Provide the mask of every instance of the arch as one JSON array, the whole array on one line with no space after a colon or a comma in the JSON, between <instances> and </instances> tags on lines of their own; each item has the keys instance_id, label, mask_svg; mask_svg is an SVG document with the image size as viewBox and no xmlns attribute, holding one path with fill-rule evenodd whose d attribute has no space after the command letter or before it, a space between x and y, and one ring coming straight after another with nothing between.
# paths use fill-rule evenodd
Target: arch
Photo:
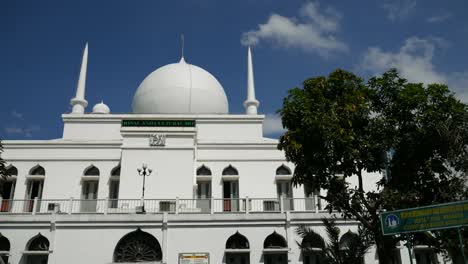
<instances>
[{"instance_id":1,"label":"arch","mask_svg":"<svg viewBox=\"0 0 468 264\"><path fill-rule=\"evenodd\" d=\"M308 233L303 239L301 243L301 245L302 249L307 250L319 248L321 249L325 247L325 243L323 238L318 234L314 232L312 233Z\"/></svg>"},{"instance_id":2,"label":"arch","mask_svg":"<svg viewBox=\"0 0 468 264\"><path fill-rule=\"evenodd\" d=\"M210 169L204 165L203 165L197 169L196 175L205 176L211 176L212 174Z\"/></svg>"},{"instance_id":3,"label":"arch","mask_svg":"<svg viewBox=\"0 0 468 264\"><path fill-rule=\"evenodd\" d=\"M29 175L36 175L45 176L45 170L42 166L38 165L37 165L31 169Z\"/></svg>"},{"instance_id":4,"label":"arch","mask_svg":"<svg viewBox=\"0 0 468 264\"><path fill-rule=\"evenodd\" d=\"M28 242L27 246L27 250L30 251L48 251L49 249L50 244L48 239L40 233L34 237Z\"/></svg>"},{"instance_id":5,"label":"arch","mask_svg":"<svg viewBox=\"0 0 468 264\"><path fill-rule=\"evenodd\" d=\"M6 171L6 175L11 176L16 176L18 175L18 171L16 167L12 165L8 166Z\"/></svg>"},{"instance_id":6,"label":"arch","mask_svg":"<svg viewBox=\"0 0 468 264\"><path fill-rule=\"evenodd\" d=\"M291 175L291 171L288 167L283 164L281 166L277 168L276 173L276 175Z\"/></svg>"},{"instance_id":7,"label":"arch","mask_svg":"<svg viewBox=\"0 0 468 264\"><path fill-rule=\"evenodd\" d=\"M5 263L9 263L8 261L9 257L9 253L11 246L9 240L0 233L0 257L3 261Z\"/></svg>"},{"instance_id":8,"label":"arch","mask_svg":"<svg viewBox=\"0 0 468 264\"><path fill-rule=\"evenodd\" d=\"M264 248L266 249L283 248L287 248L287 243L284 237L280 235L274 231L273 233L266 237L265 241L264 242Z\"/></svg>"},{"instance_id":9,"label":"arch","mask_svg":"<svg viewBox=\"0 0 468 264\"><path fill-rule=\"evenodd\" d=\"M11 246L9 241L6 237L1 234L0 235L0 251L1 251L5 252L10 250L10 246Z\"/></svg>"},{"instance_id":10,"label":"arch","mask_svg":"<svg viewBox=\"0 0 468 264\"><path fill-rule=\"evenodd\" d=\"M237 231L235 234L229 237L226 243L226 249L249 249L249 243L246 237L241 234Z\"/></svg>"},{"instance_id":11,"label":"arch","mask_svg":"<svg viewBox=\"0 0 468 264\"><path fill-rule=\"evenodd\" d=\"M84 174L86 176L99 176L100 174L100 172L98 168L93 165L91 165L91 166L85 169Z\"/></svg>"},{"instance_id":12,"label":"arch","mask_svg":"<svg viewBox=\"0 0 468 264\"><path fill-rule=\"evenodd\" d=\"M340 248L341 249L347 248L352 242L358 240L358 235L350 230L349 231L342 235L339 242Z\"/></svg>"},{"instance_id":13,"label":"arch","mask_svg":"<svg viewBox=\"0 0 468 264\"><path fill-rule=\"evenodd\" d=\"M227 167L222 171L222 175L239 175L237 169L235 168L231 165L230 165Z\"/></svg>"},{"instance_id":14,"label":"arch","mask_svg":"<svg viewBox=\"0 0 468 264\"><path fill-rule=\"evenodd\" d=\"M114 253L114 262L120 263L121 262L130 262L161 261L162 257L162 253L160 245L157 239L149 233L141 231L142 230L138 228L137 230L129 233L120 239L115 248Z\"/></svg>"},{"instance_id":15,"label":"arch","mask_svg":"<svg viewBox=\"0 0 468 264\"><path fill-rule=\"evenodd\" d=\"M111 176L120 176L121 170L121 166L119 165L115 167L111 170Z\"/></svg>"}]
</instances>

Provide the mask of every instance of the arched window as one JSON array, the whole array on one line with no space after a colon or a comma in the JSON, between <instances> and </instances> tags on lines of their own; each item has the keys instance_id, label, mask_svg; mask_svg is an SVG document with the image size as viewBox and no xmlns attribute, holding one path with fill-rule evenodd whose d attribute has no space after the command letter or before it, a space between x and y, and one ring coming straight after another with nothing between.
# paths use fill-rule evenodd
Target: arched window
<instances>
[{"instance_id":1,"label":"arched window","mask_svg":"<svg viewBox=\"0 0 468 264\"><path fill-rule=\"evenodd\" d=\"M276 173L276 175L291 175L291 170L287 167L285 165L281 165L281 166L277 168Z\"/></svg>"},{"instance_id":2,"label":"arched window","mask_svg":"<svg viewBox=\"0 0 468 264\"><path fill-rule=\"evenodd\" d=\"M31 169L29 173L30 177L29 175L27 182L27 186L26 199L28 199L27 206L26 204L25 210L28 212L32 212L32 211L34 207L34 199L36 198L40 200L42 199L42 194L44 186L45 169L41 166L37 165ZM40 205L40 201L38 201L36 209L39 211L41 207Z\"/></svg>"},{"instance_id":3,"label":"arched window","mask_svg":"<svg viewBox=\"0 0 468 264\"><path fill-rule=\"evenodd\" d=\"M275 231L266 238L264 242L264 247L263 251L264 255L264 261L266 264L269 263L287 263L287 253L288 249L287 247L287 243L283 236L279 235Z\"/></svg>"},{"instance_id":4,"label":"arched window","mask_svg":"<svg viewBox=\"0 0 468 264\"><path fill-rule=\"evenodd\" d=\"M203 165L197 169L197 175L204 176L210 176L212 175L211 170L204 165Z\"/></svg>"},{"instance_id":5,"label":"arched window","mask_svg":"<svg viewBox=\"0 0 468 264\"><path fill-rule=\"evenodd\" d=\"M48 239L42 235L40 234L37 235L37 236L32 239L31 240L28 244L27 250L30 251L48 251L49 249L50 244Z\"/></svg>"},{"instance_id":6,"label":"arched window","mask_svg":"<svg viewBox=\"0 0 468 264\"><path fill-rule=\"evenodd\" d=\"M121 171L121 167L119 164L118 166L111 170L111 176L109 184L109 208L116 208L118 207L119 187L120 181L119 179Z\"/></svg>"},{"instance_id":7,"label":"arched window","mask_svg":"<svg viewBox=\"0 0 468 264\"><path fill-rule=\"evenodd\" d=\"M16 167L12 166L9 166L7 170L6 171L6 175L11 176L16 176L18 175L18 171Z\"/></svg>"},{"instance_id":8,"label":"arched window","mask_svg":"<svg viewBox=\"0 0 468 264\"><path fill-rule=\"evenodd\" d=\"M325 245L325 243L322 237L318 234L314 232L315 233L310 233L306 235L303 239L301 243L301 248L306 251L317 249L322 249Z\"/></svg>"},{"instance_id":9,"label":"arched window","mask_svg":"<svg viewBox=\"0 0 468 264\"><path fill-rule=\"evenodd\" d=\"M6 172L6 176L0 178L0 195L3 199L0 205L0 211L3 212L9 212L11 208L13 202L15 189L16 185L16 176L18 175L18 171L16 167L10 165L7 169Z\"/></svg>"},{"instance_id":10,"label":"arched window","mask_svg":"<svg viewBox=\"0 0 468 264\"><path fill-rule=\"evenodd\" d=\"M235 233L235 234L228 238L227 242L226 243L226 249L249 249L249 243L246 237L241 234L238 232Z\"/></svg>"},{"instance_id":11,"label":"arched window","mask_svg":"<svg viewBox=\"0 0 468 264\"><path fill-rule=\"evenodd\" d=\"M231 165L229 165L229 166L225 168L222 172L222 175L238 175L238 173L237 169L236 169Z\"/></svg>"},{"instance_id":12,"label":"arched window","mask_svg":"<svg viewBox=\"0 0 468 264\"><path fill-rule=\"evenodd\" d=\"M313 232L308 232L307 234L303 239L300 245L302 251L303 257L303 263L305 264L316 263L324 263L324 254L323 250L325 246L325 242L324 240L319 234L312 231Z\"/></svg>"},{"instance_id":13,"label":"arched window","mask_svg":"<svg viewBox=\"0 0 468 264\"><path fill-rule=\"evenodd\" d=\"M98 168L93 165L92 166L86 169L84 173L85 176L99 176L100 174L100 172Z\"/></svg>"},{"instance_id":14,"label":"arched window","mask_svg":"<svg viewBox=\"0 0 468 264\"><path fill-rule=\"evenodd\" d=\"M113 168L111 172L111 176L120 176L121 171L121 167L119 164L117 167Z\"/></svg>"},{"instance_id":15,"label":"arched window","mask_svg":"<svg viewBox=\"0 0 468 264\"><path fill-rule=\"evenodd\" d=\"M30 175L39 175L44 176L45 174L45 170L42 166L38 165L34 167L30 170Z\"/></svg>"},{"instance_id":16,"label":"arched window","mask_svg":"<svg viewBox=\"0 0 468 264\"><path fill-rule=\"evenodd\" d=\"M243 263L247 264L250 263L249 243L246 237L237 232L227 239L226 246L226 264L230 264Z\"/></svg>"},{"instance_id":17,"label":"arched window","mask_svg":"<svg viewBox=\"0 0 468 264\"><path fill-rule=\"evenodd\" d=\"M283 236L280 235L275 232L277 231L275 231L266 238L264 242L264 248L267 249L288 248L287 247L287 243Z\"/></svg>"},{"instance_id":18,"label":"arched window","mask_svg":"<svg viewBox=\"0 0 468 264\"><path fill-rule=\"evenodd\" d=\"M0 256L2 259L4 263L8 263L9 254L10 248L10 243L8 239L2 235L0 233Z\"/></svg>"},{"instance_id":19,"label":"arched window","mask_svg":"<svg viewBox=\"0 0 468 264\"><path fill-rule=\"evenodd\" d=\"M31 239L28 243L26 249L28 249L24 252L27 264L32 263L42 263L46 264L48 261L49 248L50 244L48 239L39 233L38 235Z\"/></svg>"},{"instance_id":20,"label":"arched window","mask_svg":"<svg viewBox=\"0 0 468 264\"><path fill-rule=\"evenodd\" d=\"M342 235L339 242L340 246L340 249L344 249L348 248L351 243L353 243L353 241L357 241L359 239L357 234L349 230L349 231Z\"/></svg>"},{"instance_id":21,"label":"arched window","mask_svg":"<svg viewBox=\"0 0 468 264\"><path fill-rule=\"evenodd\" d=\"M126 235L119 241L115 249L114 254L114 262L129 262L133 263L137 262L156 261L161 261L162 257L162 253L160 245L156 238L150 234L137 229L137 230Z\"/></svg>"}]
</instances>

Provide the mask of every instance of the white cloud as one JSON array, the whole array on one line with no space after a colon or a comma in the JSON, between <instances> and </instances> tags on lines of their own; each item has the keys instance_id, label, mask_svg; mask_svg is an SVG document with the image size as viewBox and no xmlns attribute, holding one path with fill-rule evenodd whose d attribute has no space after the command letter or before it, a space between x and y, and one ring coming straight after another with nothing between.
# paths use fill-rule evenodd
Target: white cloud
<instances>
[{"instance_id":1,"label":"white cloud","mask_svg":"<svg viewBox=\"0 0 468 264\"><path fill-rule=\"evenodd\" d=\"M287 17L274 13L270 16L265 24L259 24L257 29L242 33L241 43L244 45L256 45L262 42L269 42L284 48L298 48L304 51L318 54L323 57L327 57L334 52L343 52L349 50L346 44L336 39L335 33L339 30L339 21L341 16L337 11L330 7L322 10L319 9L319 4L315 2L309 2L302 6L299 11L300 18L292 17Z\"/></svg>"},{"instance_id":2,"label":"white cloud","mask_svg":"<svg viewBox=\"0 0 468 264\"><path fill-rule=\"evenodd\" d=\"M25 127L21 127L13 125L12 126L8 126L4 127L5 132L9 135L17 135L24 136L29 138L32 137L33 133L40 131L40 127L36 125L32 125Z\"/></svg>"},{"instance_id":3,"label":"white cloud","mask_svg":"<svg viewBox=\"0 0 468 264\"><path fill-rule=\"evenodd\" d=\"M16 111L17 110L12 110L11 114L14 118L19 119L23 119L23 114Z\"/></svg>"},{"instance_id":4,"label":"white cloud","mask_svg":"<svg viewBox=\"0 0 468 264\"><path fill-rule=\"evenodd\" d=\"M382 6L382 7L387 13L387 18L391 20L392 21L402 20L409 16L416 6L417 2L416 0L384 0Z\"/></svg>"},{"instance_id":5,"label":"white cloud","mask_svg":"<svg viewBox=\"0 0 468 264\"><path fill-rule=\"evenodd\" d=\"M263 134L266 135L270 135L284 133L286 130L283 128L281 118L279 115L275 114L266 114L263 124Z\"/></svg>"},{"instance_id":6,"label":"white cloud","mask_svg":"<svg viewBox=\"0 0 468 264\"><path fill-rule=\"evenodd\" d=\"M452 16L452 14L448 13L443 13L443 14L432 16L426 19L427 22L430 23L437 23L445 21L451 18Z\"/></svg>"},{"instance_id":7,"label":"white cloud","mask_svg":"<svg viewBox=\"0 0 468 264\"><path fill-rule=\"evenodd\" d=\"M405 41L398 51L394 52L389 51L385 51L378 47L370 47L365 53L359 66L360 70L368 72L372 74L379 74L391 68L396 68L404 78L411 82L420 82L425 84L436 83L444 83L448 85L450 89L456 93L457 97L468 103L468 70L460 72L449 73L445 73L436 69L433 60L436 48L447 45L444 40L437 38L423 38L411 37Z\"/></svg>"}]
</instances>

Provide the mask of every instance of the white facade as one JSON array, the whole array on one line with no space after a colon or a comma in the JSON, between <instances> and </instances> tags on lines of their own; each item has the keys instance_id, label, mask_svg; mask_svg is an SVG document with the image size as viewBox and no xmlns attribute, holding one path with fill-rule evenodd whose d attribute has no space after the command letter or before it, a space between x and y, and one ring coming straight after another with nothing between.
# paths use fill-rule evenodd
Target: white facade
<instances>
[{"instance_id":1,"label":"white facade","mask_svg":"<svg viewBox=\"0 0 468 264\"><path fill-rule=\"evenodd\" d=\"M110 114L110 108L103 104L96 105L92 113L85 113L84 85L85 77L81 75L77 95L72 101L75 111L63 115L64 130L62 138L51 140L5 140L3 157L16 171L7 184L3 182L0 222L0 252L11 263L70 263L124 263L117 251L128 241L123 236L145 237L145 242L155 238L160 248L157 257L147 263L193 263L178 261L181 253L198 253L201 258L209 254L209 263L266 263L315 263L302 254L296 242L302 241L294 232L299 223L309 225L324 235L320 218L331 216L323 210L325 204L312 195L306 196L302 186L292 187L290 183L294 166L286 161L283 153L277 149L277 140L264 138L262 134L263 115L258 115L253 83L253 71L249 52L249 92L245 116L220 113L229 108L221 85L203 72L208 81L200 81L199 97L190 97L192 86L183 86L184 98L178 100L170 81L176 79L177 67L172 64L170 74L145 80L140 88L149 91L143 95L136 94L133 103L136 114ZM237 232L247 240L247 246L229 246L226 241ZM357 230L357 222L337 220L343 233ZM144 179L137 170L144 165L153 172ZM266 238L273 234L272 241L283 241L285 245L264 245ZM172 92L166 96L177 98L175 104L160 99L159 94ZM377 263L375 253L372 249L364 263ZM371 189L381 175L375 174L366 186ZM410 263L405 250L401 249L401 263ZM2 248L1 237L8 238L10 249ZM145 182L145 194L142 200L143 179ZM164 86L158 86L161 81L157 78L164 78ZM160 104L154 107L145 107L146 104ZM86 72L85 58L82 74ZM217 98L206 96L215 93Z\"/></svg>"}]
</instances>

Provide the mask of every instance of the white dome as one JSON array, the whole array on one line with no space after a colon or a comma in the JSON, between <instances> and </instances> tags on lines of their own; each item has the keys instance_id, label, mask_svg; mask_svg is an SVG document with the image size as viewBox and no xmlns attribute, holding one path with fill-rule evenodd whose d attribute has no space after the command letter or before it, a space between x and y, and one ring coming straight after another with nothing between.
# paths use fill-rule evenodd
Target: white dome
<instances>
[{"instance_id":1,"label":"white dome","mask_svg":"<svg viewBox=\"0 0 468 264\"><path fill-rule=\"evenodd\" d=\"M101 103L99 103L93 106L92 113L97 114L109 114L110 112L110 108L105 104L101 101Z\"/></svg>"},{"instance_id":2,"label":"white dome","mask_svg":"<svg viewBox=\"0 0 468 264\"><path fill-rule=\"evenodd\" d=\"M132 105L133 113L142 114L224 114L228 114L228 103L226 95L222 86L215 77L205 70L197 66L186 63L182 58L180 62L166 65L157 69L145 78L138 88L134 96Z\"/></svg>"}]
</instances>

